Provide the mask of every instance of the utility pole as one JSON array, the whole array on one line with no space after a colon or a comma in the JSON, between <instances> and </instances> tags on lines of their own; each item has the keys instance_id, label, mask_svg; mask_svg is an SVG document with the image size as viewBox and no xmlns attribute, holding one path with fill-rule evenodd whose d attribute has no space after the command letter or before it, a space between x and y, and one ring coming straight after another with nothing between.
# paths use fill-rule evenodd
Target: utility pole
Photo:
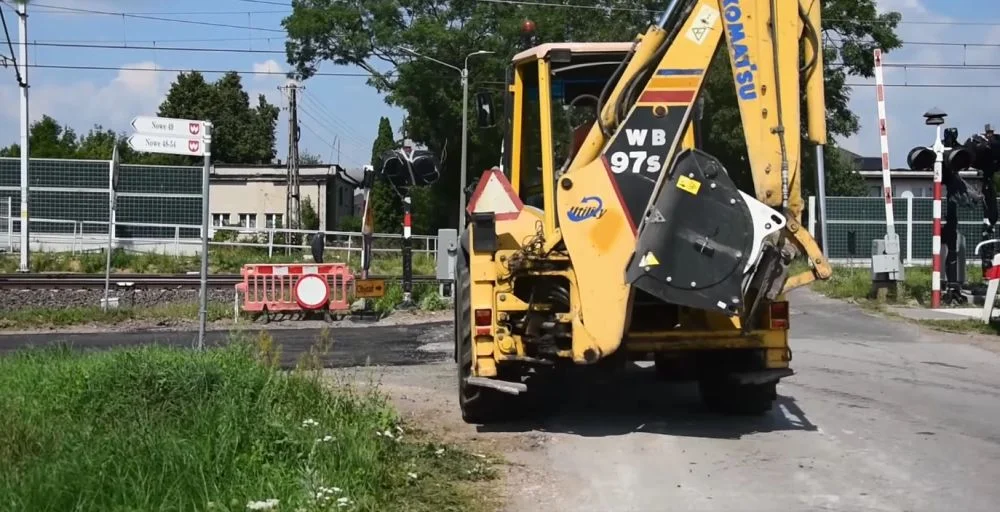
<instances>
[{"instance_id":1,"label":"utility pole","mask_svg":"<svg viewBox=\"0 0 1000 512\"><path fill-rule=\"evenodd\" d=\"M20 251L19 272L30 272L29 203L29 180L28 176L30 156L29 131L28 76L27 59L27 21L26 2L20 2L16 7L19 20L19 43L18 60L15 64L21 93L20 98Z\"/></svg>"},{"instance_id":2,"label":"utility pole","mask_svg":"<svg viewBox=\"0 0 1000 512\"><path fill-rule=\"evenodd\" d=\"M292 82L279 88L288 93L289 128L289 142L286 179L286 205L285 226L289 229L299 229L301 211L300 206L300 191L298 143L300 138L300 132L297 115L297 91L304 88ZM290 254L292 248L288 247L285 252ZM296 235L288 238L297 239Z\"/></svg>"}]
</instances>

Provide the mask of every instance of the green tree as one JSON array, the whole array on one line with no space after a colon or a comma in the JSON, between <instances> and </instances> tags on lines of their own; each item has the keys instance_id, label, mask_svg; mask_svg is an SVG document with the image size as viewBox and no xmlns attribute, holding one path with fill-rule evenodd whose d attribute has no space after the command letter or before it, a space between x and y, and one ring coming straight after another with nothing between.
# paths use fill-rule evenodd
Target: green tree
<instances>
[{"instance_id":1,"label":"green tree","mask_svg":"<svg viewBox=\"0 0 1000 512\"><path fill-rule=\"evenodd\" d=\"M397 233L401 231L402 219L402 203L401 199L394 189L383 179L376 179L371 192L372 210L374 217L374 230L379 233ZM380 157L383 152L397 148L397 144L394 138L390 120L383 116L380 120L377 137L373 143L371 164L378 173L381 161Z\"/></svg>"},{"instance_id":2,"label":"green tree","mask_svg":"<svg viewBox=\"0 0 1000 512\"><path fill-rule=\"evenodd\" d=\"M268 103L262 94L258 96L256 106L251 107L248 94L244 91L239 74L232 72L226 73L214 83L208 83L200 72L179 73L159 109L158 116L207 120L213 123L212 160L220 163L267 164L276 156L275 131L279 108ZM187 157L178 157L193 163L194 159Z\"/></svg>"},{"instance_id":3,"label":"green tree","mask_svg":"<svg viewBox=\"0 0 1000 512\"><path fill-rule=\"evenodd\" d=\"M315 209L309 196L301 198L300 207L300 213L301 217L300 222L300 229L315 231L319 229L320 225L320 221L319 216Z\"/></svg>"},{"instance_id":4,"label":"green tree","mask_svg":"<svg viewBox=\"0 0 1000 512\"><path fill-rule=\"evenodd\" d=\"M323 162L321 155L309 153L308 152L300 151L299 156L299 165L321 165Z\"/></svg>"}]
</instances>

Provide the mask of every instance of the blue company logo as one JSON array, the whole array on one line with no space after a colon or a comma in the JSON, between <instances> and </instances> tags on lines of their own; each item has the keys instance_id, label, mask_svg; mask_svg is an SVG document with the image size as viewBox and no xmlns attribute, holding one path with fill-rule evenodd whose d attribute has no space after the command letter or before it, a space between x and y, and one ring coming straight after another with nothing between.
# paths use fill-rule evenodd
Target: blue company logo
<instances>
[{"instance_id":1,"label":"blue company logo","mask_svg":"<svg viewBox=\"0 0 1000 512\"><path fill-rule=\"evenodd\" d=\"M745 35L742 11L739 0L724 0L723 4L724 12L724 17L727 22L727 27L731 45L732 56L735 69L735 79L738 89L738 95L741 100L752 100L757 98L755 87L755 73L757 66L751 60L747 45L743 43Z\"/></svg>"},{"instance_id":2,"label":"blue company logo","mask_svg":"<svg viewBox=\"0 0 1000 512\"><path fill-rule=\"evenodd\" d=\"M603 207L603 203L601 199L595 196L582 198L580 205L570 208L567 213L568 219L572 222L579 222L591 218L599 218L603 216L606 211Z\"/></svg>"}]
</instances>

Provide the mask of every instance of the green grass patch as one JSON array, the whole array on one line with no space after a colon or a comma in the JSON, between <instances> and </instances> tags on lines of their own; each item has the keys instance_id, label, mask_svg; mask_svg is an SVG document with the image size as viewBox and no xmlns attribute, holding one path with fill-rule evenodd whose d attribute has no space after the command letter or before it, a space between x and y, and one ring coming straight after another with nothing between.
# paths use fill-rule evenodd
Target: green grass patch
<instances>
[{"instance_id":1,"label":"green grass patch","mask_svg":"<svg viewBox=\"0 0 1000 512\"><path fill-rule=\"evenodd\" d=\"M976 319L959 319L957 320L919 320L918 323L933 329L945 332L961 334L975 333L989 335L996 335L1000 334L1000 325L995 323L985 324L980 320Z\"/></svg>"},{"instance_id":2,"label":"green grass patch","mask_svg":"<svg viewBox=\"0 0 1000 512\"><path fill-rule=\"evenodd\" d=\"M859 302L870 301L872 286L870 269L866 267L860 268L839 266L834 268L832 277L825 281L817 281L811 286L814 290L832 298L853 299ZM930 303L931 287L931 270L927 267L907 267L904 273L904 281L900 286L900 294L897 298L888 300L891 303L905 304L914 302L922 305ZM981 282L981 275L977 272L971 271L966 273L971 283Z\"/></svg>"},{"instance_id":3,"label":"green grass patch","mask_svg":"<svg viewBox=\"0 0 1000 512\"><path fill-rule=\"evenodd\" d=\"M201 270L199 256L178 256L156 253L138 253L117 249L112 254L112 271L118 273L163 274L193 272ZM307 263L306 253L295 251L289 256L278 250L270 257L265 249L237 247L211 247L209 254L209 273L235 274L239 272L245 263ZM32 252L31 263L31 272L78 273L104 273L106 265L106 254L102 251L80 253L62 252ZM371 273L380 275L401 275L401 253L376 253L372 259ZM415 275L435 275L435 258L433 254L413 252L413 271ZM360 260L357 254L330 249L326 253L326 261L348 263L354 270L360 266ZM0 256L0 273L12 273L18 270L18 256L14 254Z\"/></svg>"},{"instance_id":4,"label":"green grass patch","mask_svg":"<svg viewBox=\"0 0 1000 512\"><path fill-rule=\"evenodd\" d=\"M407 429L377 390L360 391L342 384L331 390L315 371L304 369L285 373L275 368L266 343L239 342L202 352L155 347L81 353L62 348L25 351L0 359L0 508L8 510L55 511L245 511L250 503L278 500L275 510L329 510L408 511L482 510L485 504L473 501L468 485L496 476L479 458L452 447L439 446Z\"/></svg>"},{"instance_id":5,"label":"green grass patch","mask_svg":"<svg viewBox=\"0 0 1000 512\"><path fill-rule=\"evenodd\" d=\"M52 308L27 308L3 312L0 316L0 329L49 328L94 324L105 325L115 325L135 321L198 320L198 304L194 302L186 303L164 304L139 308L123 307L116 309L102 310L99 306L87 307ZM232 318L234 306L210 301L207 311L208 322Z\"/></svg>"}]
</instances>

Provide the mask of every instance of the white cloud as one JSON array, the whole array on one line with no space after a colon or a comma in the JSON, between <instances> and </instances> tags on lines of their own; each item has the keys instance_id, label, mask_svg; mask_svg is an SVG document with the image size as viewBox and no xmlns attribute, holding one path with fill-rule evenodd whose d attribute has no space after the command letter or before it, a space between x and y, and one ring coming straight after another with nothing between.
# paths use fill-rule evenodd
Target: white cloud
<instances>
[{"instance_id":1,"label":"white cloud","mask_svg":"<svg viewBox=\"0 0 1000 512\"><path fill-rule=\"evenodd\" d=\"M981 131L986 123L1000 124L1000 89L892 87L901 84L994 84L995 70L945 69L932 69L913 66L897 67L902 64L1000 64L995 47L945 46L907 44L884 55L884 78L886 85L886 104L890 159L892 167L905 167L907 154L912 147L933 143L934 130L924 124L923 113L933 107L942 108L948 115L945 126L957 127L962 141L975 132ZM905 42L993 43L1000 40L1000 31L982 26L902 23L897 29L898 36ZM877 128L877 108L874 87L853 87L849 107L858 116L861 126L859 133L841 142L845 147L865 156L876 156L881 152ZM927 20L948 22L959 21L937 12L939 5L920 0L880 0L879 11L900 11L904 22ZM873 84L875 80L849 76L848 82Z\"/></svg>"},{"instance_id":2,"label":"white cloud","mask_svg":"<svg viewBox=\"0 0 1000 512\"><path fill-rule=\"evenodd\" d=\"M31 86L29 94L29 112L32 121L39 120L45 114L74 129L79 133L84 133L96 124L120 131L127 130L132 116L155 114L167 91L174 74L144 70L156 68L155 63L147 61L122 65L126 68L139 68L119 71L113 79L105 83L82 81L70 84L53 85L41 83ZM18 132L16 121L19 117L19 90L14 86L7 86L0 89L0 116L15 123L5 123L0 133L4 141L15 138Z\"/></svg>"},{"instance_id":3,"label":"white cloud","mask_svg":"<svg viewBox=\"0 0 1000 512\"><path fill-rule=\"evenodd\" d=\"M258 81L265 80L270 80L282 76L275 73L284 73L284 68L280 63L273 59L269 59L263 62L253 64L252 69L254 73L260 73L254 75L254 80Z\"/></svg>"}]
</instances>

